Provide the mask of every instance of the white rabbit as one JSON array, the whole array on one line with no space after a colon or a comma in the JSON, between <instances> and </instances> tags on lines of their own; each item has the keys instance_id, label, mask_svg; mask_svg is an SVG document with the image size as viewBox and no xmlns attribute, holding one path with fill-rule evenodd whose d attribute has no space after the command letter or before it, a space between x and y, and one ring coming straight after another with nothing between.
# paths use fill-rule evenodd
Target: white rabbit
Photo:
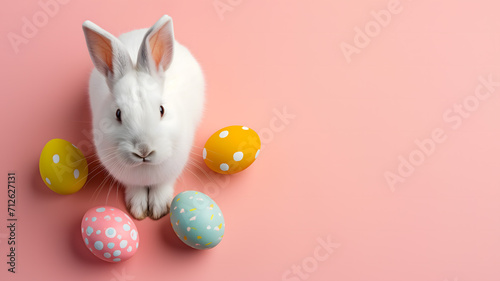
<instances>
[{"instance_id":1,"label":"white rabbit","mask_svg":"<svg viewBox=\"0 0 500 281\"><path fill-rule=\"evenodd\" d=\"M205 84L202 71L198 63L186 47L182 46L174 39L172 19L164 14L150 29L136 30L123 34L117 38L90 21L84 21L83 27L88 49L95 67L90 77L89 90L94 132L94 142L100 161L113 177L125 186L125 198L128 210L136 219L142 219L148 216L157 220L168 213L173 196L175 182L187 163L196 130L203 113Z\"/></svg>"}]
</instances>

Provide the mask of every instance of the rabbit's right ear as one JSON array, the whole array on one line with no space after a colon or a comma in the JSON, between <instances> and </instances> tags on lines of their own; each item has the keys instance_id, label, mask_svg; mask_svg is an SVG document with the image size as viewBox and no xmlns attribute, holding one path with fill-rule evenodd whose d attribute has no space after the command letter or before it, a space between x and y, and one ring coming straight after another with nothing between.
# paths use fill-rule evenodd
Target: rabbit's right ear
<instances>
[{"instance_id":1,"label":"rabbit's right ear","mask_svg":"<svg viewBox=\"0 0 500 281\"><path fill-rule=\"evenodd\" d=\"M127 72L133 68L133 65L130 57L124 45L115 37L108 32L98 26L90 21L86 20L82 25L89 53L96 69L102 73L108 80L115 81L124 76Z\"/></svg>"},{"instance_id":2,"label":"rabbit's right ear","mask_svg":"<svg viewBox=\"0 0 500 281\"><path fill-rule=\"evenodd\" d=\"M161 74L166 71L172 62L174 49L174 37L172 20L169 16L164 15L147 31L144 38L139 51L137 65L139 70L149 73Z\"/></svg>"}]
</instances>

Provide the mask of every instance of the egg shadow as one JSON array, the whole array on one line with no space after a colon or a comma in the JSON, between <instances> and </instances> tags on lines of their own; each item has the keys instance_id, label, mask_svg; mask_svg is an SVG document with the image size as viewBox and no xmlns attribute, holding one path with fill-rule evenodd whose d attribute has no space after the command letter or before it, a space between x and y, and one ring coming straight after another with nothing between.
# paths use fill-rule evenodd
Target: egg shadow
<instances>
[{"instance_id":1,"label":"egg shadow","mask_svg":"<svg viewBox=\"0 0 500 281\"><path fill-rule=\"evenodd\" d=\"M31 171L31 175L28 177L30 180L30 185L31 191L35 193L36 194L36 198L40 198L43 200L52 200L57 198L56 194L47 186L43 180L40 175L39 169L39 165L38 161L33 161L33 163L31 163L32 167L29 171ZM41 148L40 151L42 150Z\"/></svg>"},{"instance_id":2,"label":"egg shadow","mask_svg":"<svg viewBox=\"0 0 500 281\"><path fill-rule=\"evenodd\" d=\"M81 222L78 220L76 220L72 223L68 223L68 228L66 233L69 233L71 238L67 241L68 245L68 249L70 249L73 255L78 260L84 264L89 266L102 267L108 267L111 263L99 260L98 258L93 255L85 245L82 239L81 226Z\"/></svg>"},{"instance_id":3,"label":"egg shadow","mask_svg":"<svg viewBox=\"0 0 500 281\"><path fill-rule=\"evenodd\" d=\"M167 248L176 256L181 258L185 257L191 259L197 257L201 258L202 256L206 255L208 251L195 249L189 246L184 243L178 238L171 225L170 218L170 214L161 220L166 221L160 226L162 236L162 240Z\"/></svg>"},{"instance_id":4,"label":"egg shadow","mask_svg":"<svg viewBox=\"0 0 500 281\"><path fill-rule=\"evenodd\" d=\"M170 218L170 213L161 220L165 222L163 222L161 227L160 227L162 235L163 240L168 247L172 250L178 252L189 252L193 249L188 246L185 244L178 238L171 225Z\"/></svg>"}]
</instances>

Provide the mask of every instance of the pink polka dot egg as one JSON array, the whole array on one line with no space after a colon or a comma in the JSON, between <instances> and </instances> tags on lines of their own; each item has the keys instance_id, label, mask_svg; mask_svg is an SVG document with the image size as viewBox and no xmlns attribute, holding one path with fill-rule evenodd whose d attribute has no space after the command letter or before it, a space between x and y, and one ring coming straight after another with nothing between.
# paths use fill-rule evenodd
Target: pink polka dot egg
<instances>
[{"instance_id":1,"label":"pink polka dot egg","mask_svg":"<svg viewBox=\"0 0 500 281\"><path fill-rule=\"evenodd\" d=\"M139 244L139 235L136 227L132 219L122 211L114 207L106 206L99 206L88 210L83 217L81 225L81 231L83 240L87 248L97 257L108 262L119 262L124 261L132 257L137 251Z\"/></svg>"}]
</instances>

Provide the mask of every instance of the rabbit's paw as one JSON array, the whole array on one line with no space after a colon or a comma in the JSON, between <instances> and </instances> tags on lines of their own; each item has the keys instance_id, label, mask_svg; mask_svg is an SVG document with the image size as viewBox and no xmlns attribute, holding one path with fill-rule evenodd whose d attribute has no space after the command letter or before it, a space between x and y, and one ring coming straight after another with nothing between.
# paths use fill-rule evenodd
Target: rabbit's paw
<instances>
[{"instance_id":1,"label":"rabbit's paw","mask_svg":"<svg viewBox=\"0 0 500 281\"><path fill-rule=\"evenodd\" d=\"M127 208L130 214L136 219L141 220L148 216L148 187L140 186L127 186L125 196Z\"/></svg>"},{"instance_id":2,"label":"rabbit's paw","mask_svg":"<svg viewBox=\"0 0 500 281\"><path fill-rule=\"evenodd\" d=\"M151 187L149 191L149 199L148 203L149 209L149 217L156 220L168 214L170 209L171 202L173 198L173 194L174 188L173 183L167 183L169 184L160 185Z\"/></svg>"}]
</instances>

